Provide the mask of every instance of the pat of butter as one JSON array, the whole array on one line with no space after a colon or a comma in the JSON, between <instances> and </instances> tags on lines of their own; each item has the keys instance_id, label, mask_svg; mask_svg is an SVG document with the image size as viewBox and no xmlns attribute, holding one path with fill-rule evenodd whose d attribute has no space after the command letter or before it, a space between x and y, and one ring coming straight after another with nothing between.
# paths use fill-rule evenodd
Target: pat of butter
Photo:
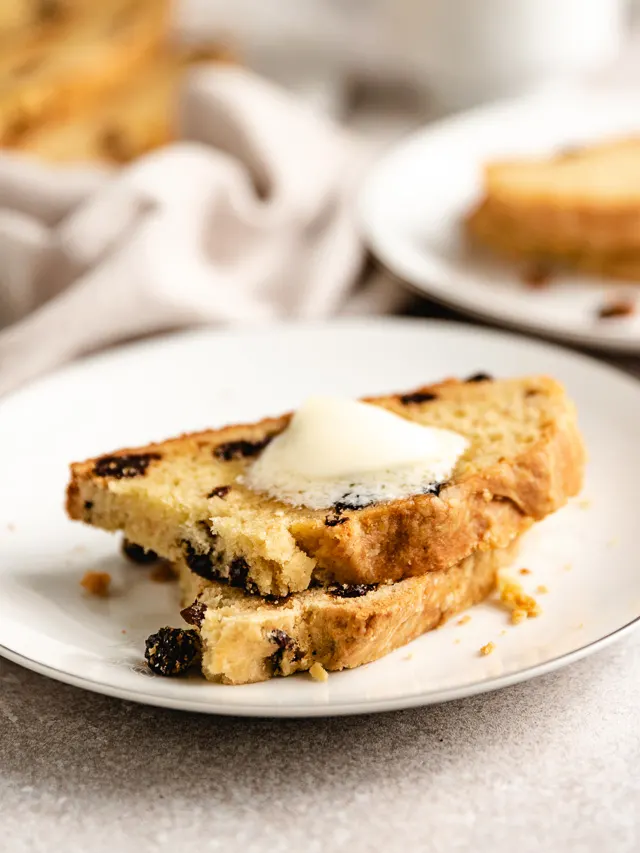
<instances>
[{"instance_id":1,"label":"pat of butter","mask_svg":"<svg viewBox=\"0 0 640 853\"><path fill-rule=\"evenodd\" d=\"M341 502L356 507L379 501L388 501L428 491L451 475L458 460L468 446L467 439L452 431L416 424L377 406L338 398L316 397L310 399L296 412L287 428L268 445L244 477L244 483L255 491L264 492L287 503L319 509Z\"/></svg>"}]
</instances>

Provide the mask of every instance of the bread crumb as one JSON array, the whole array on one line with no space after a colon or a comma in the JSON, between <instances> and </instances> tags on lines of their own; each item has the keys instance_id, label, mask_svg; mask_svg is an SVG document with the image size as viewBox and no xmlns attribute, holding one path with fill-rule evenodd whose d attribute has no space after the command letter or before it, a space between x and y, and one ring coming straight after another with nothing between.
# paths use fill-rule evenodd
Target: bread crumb
<instances>
[{"instance_id":1,"label":"bread crumb","mask_svg":"<svg viewBox=\"0 0 640 853\"><path fill-rule=\"evenodd\" d=\"M521 568L518 572L522 575L527 575L531 574L531 570L527 568Z\"/></svg>"},{"instance_id":2,"label":"bread crumb","mask_svg":"<svg viewBox=\"0 0 640 853\"><path fill-rule=\"evenodd\" d=\"M152 568L149 577L153 582L162 583L170 582L175 580L175 575L169 562L161 561Z\"/></svg>"},{"instance_id":3,"label":"bread crumb","mask_svg":"<svg viewBox=\"0 0 640 853\"><path fill-rule=\"evenodd\" d=\"M634 314L636 309L635 303L627 297L609 300L600 307L596 315L601 319L616 318L630 316Z\"/></svg>"},{"instance_id":4,"label":"bread crumb","mask_svg":"<svg viewBox=\"0 0 640 853\"><path fill-rule=\"evenodd\" d=\"M329 676L327 671L324 668L319 662L315 662L309 669L309 673L312 679L316 681L322 682L326 682Z\"/></svg>"},{"instance_id":5,"label":"bread crumb","mask_svg":"<svg viewBox=\"0 0 640 853\"><path fill-rule=\"evenodd\" d=\"M413 659L413 653L406 654L403 658L404 661L409 661Z\"/></svg>"},{"instance_id":6,"label":"bread crumb","mask_svg":"<svg viewBox=\"0 0 640 853\"><path fill-rule=\"evenodd\" d=\"M511 614L511 620L512 624L516 625L523 621L527 618L527 612L522 609L514 609Z\"/></svg>"},{"instance_id":7,"label":"bread crumb","mask_svg":"<svg viewBox=\"0 0 640 853\"><path fill-rule=\"evenodd\" d=\"M460 626L464 625L471 621L471 616L467 614L466 614L458 620L456 624Z\"/></svg>"},{"instance_id":8,"label":"bread crumb","mask_svg":"<svg viewBox=\"0 0 640 853\"><path fill-rule=\"evenodd\" d=\"M14 523L9 523L6 525L7 531L11 532L15 532L16 528Z\"/></svg>"},{"instance_id":9,"label":"bread crumb","mask_svg":"<svg viewBox=\"0 0 640 853\"><path fill-rule=\"evenodd\" d=\"M505 629L503 629L500 633L501 636L503 636L507 634L507 630Z\"/></svg>"},{"instance_id":10,"label":"bread crumb","mask_svg":"<svg viewBox=\"0 0 640 853\"><path fill-rule=\"evenodd\" d=\"M549 265L541 261L537 261L526 267L522 272L522 279L525 284L531 288L535 289L547 287L551 282L554 272L553 268Z\"/></svg>"},{"instance_id":11,"label":"bread crumb","mask_svg":"<svg viewBox=\"0 0 640 853\"><path fill-rule=\"evenodd\" d=\"M109 591L111 580L111 574L104 572L87 571L80 582L80 584L89 594L100 597L108 597Z\"/></svg>"},{"instance_id":12,"label":"bread crumb","mask_svg":"<svg viewBox=\"0 0 640 853\"><path fill-rule=\"evenodd\" d=\"M618 542L618 541L617 537L613 537L607 541L607 546L609 547L613 547L617 546Z\"/></svg>"},{"instance_id":13,"label":"bread crumb","mask_svg":"<svg viewBox=\"0 0 640 853\"><path fill-rule=\"evenodd\" d=\"M582 499L578 501L578 507L581 509L589 509L591 505L591 500L589 499Z\"/></svg>"},{"instance_id":14,"label":"bread crumb","mask_svg":"<svg viewBox=\"0 0 640 853\"><path fill-rule=\"evenodd\" d=\"M546 585L541 584L536 587L536 593L543 594L547 594L549 590L548 589Z\"/></svg>"},{"instance_id":15,"label":"bread crumb","mask_svg":"<svg viewBox=\"0 0 640 853\"><path fill-rule=\"evenodd\" d=\"M460 638L456 638L455 640L454 638L454 644L459 644L461 643L461 639Z\"/></svg>"},{"instance_id":16,"label":"bread crumb","mask_svg":"<svg viewBox=\"0 0 640 853\"><path fill-rule=\"evenodd\" d=\"M121 632L122 634L126 634L127 633L126 629L122 629Z\"/></svg>"},{"instance_id":17,"label":"bread crumb","mask_svg":"<svg viewBox=\"0 0 640 853\"><path fill-rule=\"evenodd\" d=\"M480 648L480 653L482 656L486 656L492 653L495 649L495 645L493 642L489 642Z\"/></svg>"},{"instance_id":18,"label":"bread crumb","mask_svg":"<svg viewBox=\"0 0 640 853\"><path fill-rule=\"evenodd\" d=\"M571 571L572 569L572 564L570 563L568 563L563 566L563 570L566 571Z\"/></svg>"},{"instance_id":19,"label":"bread crumb","mask_svg":"<svg viewBox=\"0 0 640 853\"><path fill-rule=\"evenodd\" d=\"M498 588L500 600L508 609L512 610L512 621L515 625L524 618L531 618L537 616L542 612L536 600L525 592L522 586L516 581L510 578L503 576L498 576ZM514 615L517 611L519 614L514 622ZM524 617L520 616L520 611L525 613Z\"/></svg>"}]
</instances>

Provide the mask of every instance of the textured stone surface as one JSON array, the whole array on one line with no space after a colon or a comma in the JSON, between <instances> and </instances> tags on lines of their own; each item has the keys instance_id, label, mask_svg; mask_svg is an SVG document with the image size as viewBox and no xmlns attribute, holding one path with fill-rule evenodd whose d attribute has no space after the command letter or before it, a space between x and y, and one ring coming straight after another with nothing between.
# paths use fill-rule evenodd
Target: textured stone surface
<instances>
[{"instance_id":1,"label":"textured stone surface","mask_svg":"<svg viewBox=\"0 0 640 853\"><path fill-rule=\"evenodd\" d=\"M0 851L61 851L79 853L203 850L255 853L338 851L490 851L494 853L630 851L640 850L640 633L607 650L555 674L496 693L434 707L377 716L310 720L246 720L200 716L140 706L88 693L40 677L6 661L0 661Z\"/></svg>"}]
</instances>

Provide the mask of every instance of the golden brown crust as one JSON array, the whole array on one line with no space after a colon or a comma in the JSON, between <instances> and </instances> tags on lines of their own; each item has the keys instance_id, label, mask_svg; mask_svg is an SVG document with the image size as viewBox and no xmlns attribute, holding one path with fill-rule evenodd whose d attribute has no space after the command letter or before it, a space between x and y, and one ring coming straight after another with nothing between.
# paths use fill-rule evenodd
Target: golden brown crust
<instances>
[{"instance_id":1,"label":"golden brown crust","mask_svg":"<svg viewBox=\"0 0 640 853\"><path fill-rule=\"evenodd\" d=\"M464 224L470 240L478 245L488 249L510 260L543 264L546 278L552 281L553 273L569 269L580 270L587 273L619 279L623 281L637 281L640 277L640 246L609 251L597 250L593 244L585 241L579 246L561 241L557 234L550 240L514 220L501 215L485 199L469 214ZM548 223L549 217L545 211L540 218ZM528 283L525 268L523 278Z\"/></svg>"},{"instance_id":2,"label":"golden brown crust","mask_svg":"<svg viewBox=\"0 0 640 853\"><path fill-rule=\"evenodd\" d=\"M188 618L196 624L203 642L203 672L208 679L229 684L249 683L309 669L316 662L331 671L353 668L378 659L437 626L456 613L483 600L494 588L497 571L513 559L517 542L507 549L479 552L447 570L428 574L371 590L360 597L340 598L324 590L311 590L296 594L281 604L268 604L217 583L202 582L191 574L183 563L179 568L184 600L190 605L197 592L195 616Z\"/></svg>"},{"instance_id":3,"label":"golden brown crust","mask_svg":"<svg viewBox=\"0 0 640 853\"><path fill-rule=\"evenodd\" d=\"M174 458L192 460L192 476L201 476L212 457L213 446L242 438L254 442L285 427L288 416L187 435L159 444L118 451L116 455L159 453L161 460L149 460L149 486L116 482L94 474L98 458L74 464L67 495L68 515L110 530L123 529L127 538L174 561L181 557L180 541L202 536L195 521L187 531L183 519L189 509L193 517L207 520L218 545L228 537L229 526L245 512L249 501L254 526L260 529L279 514L286 514L281 530L288 564L262 549L260 559L250 560L249 578L262 594L284 595L306 587L314 580L369 584L394 581L452 567L475 551L505 547L532 524L562 506L582 485L584 450L572 405L557 382L541 376L523 380L507 380L468 385L454 381L425 387L411 394L438 398L415 408L426 414L431 404L447 411L465 402L504 396L503 406L535 407L535 430L506 453L485 463L463 459L451 480L436 494L427 494L343 513L344 524L326 525L327 511L297 510L259 496L235 484L226 498L208 500L191 489L183 500L172 491L163 497L150 496L156 474ZM400 395L378 398L375 402L401 414L410 415ZM249 533L234 540L232 556L247 556L244 543ZM229 462L229 483L242 469ZM200 538L194 544L199 552L208 548ZM473 452L478 456L482 449L482 436Z\"/></svg>"}]
</instances>

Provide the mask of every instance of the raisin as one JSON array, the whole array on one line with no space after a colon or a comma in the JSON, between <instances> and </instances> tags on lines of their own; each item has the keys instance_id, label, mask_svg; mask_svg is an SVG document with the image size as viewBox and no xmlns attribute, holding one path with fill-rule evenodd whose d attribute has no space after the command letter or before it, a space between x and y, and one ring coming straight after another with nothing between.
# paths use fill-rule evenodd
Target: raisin
<instances>
[{"instance_id":1,"label":"raisin","mask_svg":"<svg viewBox=\"0 0 640 853\"><path fill-rule=\"evenodd\" d=\"M275 433L266 436L264 439L256 441L250 441L242 439L228 442L218 445L213 449L213 453L216 458L224 461L228 461L257 456L270 442L275 437Z\"/></svg>"},{"instance_id":2,"label":"raisin","mask_svg":"<svg viewBox=\"0 0 640 853\"><path fill-rule=\"evenodd\" d=\"M292 637L285 632L279 629L274 629L268 633L268 639L275 643L277 647L275 652L271 656L271 660L274 674L278 674L281 668L282 662L285 652L293 652L292 659L294 662L301 659L302 653Z\"/></svg>"},{"instance_id":3,"label":"raisin","mask_svg":"<svg viewBox=\"0 0 640 853\"><path fill-rule=\"evenodd\" d=\"M218 486L213 489L207 494L207 498L211 498L218 497L222 499L226 497L232 487L228 485L224 485L222 486Z\"/></svg>"},{"instance_id":4,"label":"raisin","mask_svg":"<svg viewBox=\"0 0 640 853\"><path fill-rule=\"evenodd\" d=\"M60 22L65 16L67 4L61 0L37 0L36 4L35 13L36 23L46 24Z\"/></svg>"},{"instance_id":5,"label":"raisin","mask_svg":"<svg viewBox=\"0 0 640 853\"><path fill-rule=\"evenodd\" d=\"M207 608L201 601L196 600L189 606L181 611L182 618L189 624L199 627L202 625Z\"/></svg>"},{"instance_id":6,"label":"raisin","mask_svg":"<svg viewBox=\"0 0 640 853\"><path fill-rule=\"evenodd\" d=\"M92 510L94 505L92 501L88 500L84 502L84 508L88 513Z\"/></svg>"},{"instance_id":7,"label":"raisin","mask_svg":"<svg viewBox=\"0 0 640 853\"><path fill-rule=\"evenodd\" d=\"M365 595L369 592L377 588L377 584L370 585L362 584L350 584L332 583L327 588L327 592L335 597L346 598L352 598L361 597Z\"/></svg>"},{"instance_id":8,"label":"raisin","mask_svg":"<svg viewBox=\"0 0 640 853\"><path fill-rule=\"evenodd\" d=\"M400 397L400 402L404 405L416 404L431 401L437 399L437 395L432 393L424 392L414 392L416 393L405 394Z\"/></svg>"},{"instance_id":9,"label":"raisin","mask_svg":"<svg viewBox=\"0 0 640 853\"><path fill-rule=\"evenodd\" d=\"M336 502L333 506L334 512L338 515L340 515L344 512L350 510L357 510L374 503L374 501L370 501L367 503L359 503L353 500L350 500L348 495L345 495L341 500Z\"/></svg>"},{"instance_id":10,"label":"raisin","mask_svg":"<svg viewBox=\"0 0 640 853\"><path fill-rule=\"evenodd\" d=\"M268 603L280 605L288 600L290 596L289 594L282 596L271 594L267 594L262 596L263 600ZM258 591L256 586L256 590Z\"/></svg>"},{"instance_id":11,"label":"raisin","mask_svg":"<svg viewBox=\"0 0 640 853\"><path fill-rule=\"evenodd\" d=\"M174 676L186 671L196 660L200 651L200 641L196 631L164 627L155 634L150 635L145 642L145 658L150 669L157 674L165 676Z\"/></svg>"},{"instance_id":12,"label":"raisin","mask_svg":"<svg viewBox=\"0 0 640 853\"><path fill-rule=\"evenodd\" d=\"M147 550L142 546L132 542L124 537L121 548L123 555L133 562L141 565L153 563L159 560L159 556L152 550Z\"/></svg>"},{"instance_id":13,"label":"raisin","mask_svg":"<svg viewBox=\"0 0 640 853\"><path fill-rule=\"evenodd\" d=\"M94 475L101 477L111 477L115 479L130 478L144 475L149 465L152 461L161 459L161 454L153 452L148 453L105 456L97 460L94 467Z\"/></svg>"},{"instance_id":14,"label":"raisin","mask_svg":"<svg viewBox=\"0 0 640 853\"><path fill-rule=\"evenodd\" d=\"M244 557L235 557L231 563L229 569L229 584L234 587L243 588L247 588L247 581L249 570L249 565Z\"/></svg>"},{"instance_id":15,"label":"raisin","mask_svg":"<svg viewBox=\"0 0 640 853\"><path fill-rule=\"evenodd\" d=\"M203 554L196 552L192 545L187 541L183 539L182 544L185 556L185 560L189 569L199 576L207 580L215 580L219 578L219 571L214 567L211 554Z\"/></svg>"},{"instance_id":16,"label":"raisin","mask_svg":"<svg viewBox=\"0 0 640 853\"><path fill-rule=\"evenodd\" d=\"M101 151L104 156L112 162L117 163L125 163L130 161L135 156L135 152L130 142L127 144L127 137L125 131L119 127L105 127L99 136L98 143Z\"/></svg>"},{"instance_id":17,"label":"raisin","mask_svg":"<svg viewBox=\"0 0 640 853\"><path fill-rule=\"evenodd\" d=\"M447 485L446 481L441 483L434 483L427 486L423 489L422 494L431 494L437 496L439 496L442 490Z\"/></svg>"},{"instance_id":18,"label":"raisin","mask_svg":"<svg viewBox=\"0 0 640 853\"><path fill-rule=\"evenodd\" d=\"M2 138L3 145L15 146L25 135L31 128L31 117L25 113L24 109L18 111L6 121Z\"/></svg>"},{"instance_id":19,"label":"raisin","mask_svg":"<svg viewBox=\"0 0 640 853\"><path fill-rule=\"evenodd\" d=\"M598 317L602 319L606 319L619 317L630 316L635 313L635 305L631 300L625 299L621 299L609 302L602 306L598 311Z\"/></svg>"},{"instance_id":20,"label":"raisin","mask_svg":"<svg viewBox=\"0 0 640 853\"><path fill-rule=\"evenodd\" d=\"M467 383L475 383L487 381L492 381L493 377L491 375L484 373L480 372L470 376L464 380Z\"/></svg>"},{"instance_id":21,"label":"raisin","mask_svg":"<svg viewBox=\"0 0 640 853\"><path fill-rule=\"evenodd\" d=\"M525 284L532 288L537 289L546 287L551 282L554 272L553 267L549 264L542 261L537 262L532 264L524 270L522 278Z\"/></svg>"}]
</instances>

